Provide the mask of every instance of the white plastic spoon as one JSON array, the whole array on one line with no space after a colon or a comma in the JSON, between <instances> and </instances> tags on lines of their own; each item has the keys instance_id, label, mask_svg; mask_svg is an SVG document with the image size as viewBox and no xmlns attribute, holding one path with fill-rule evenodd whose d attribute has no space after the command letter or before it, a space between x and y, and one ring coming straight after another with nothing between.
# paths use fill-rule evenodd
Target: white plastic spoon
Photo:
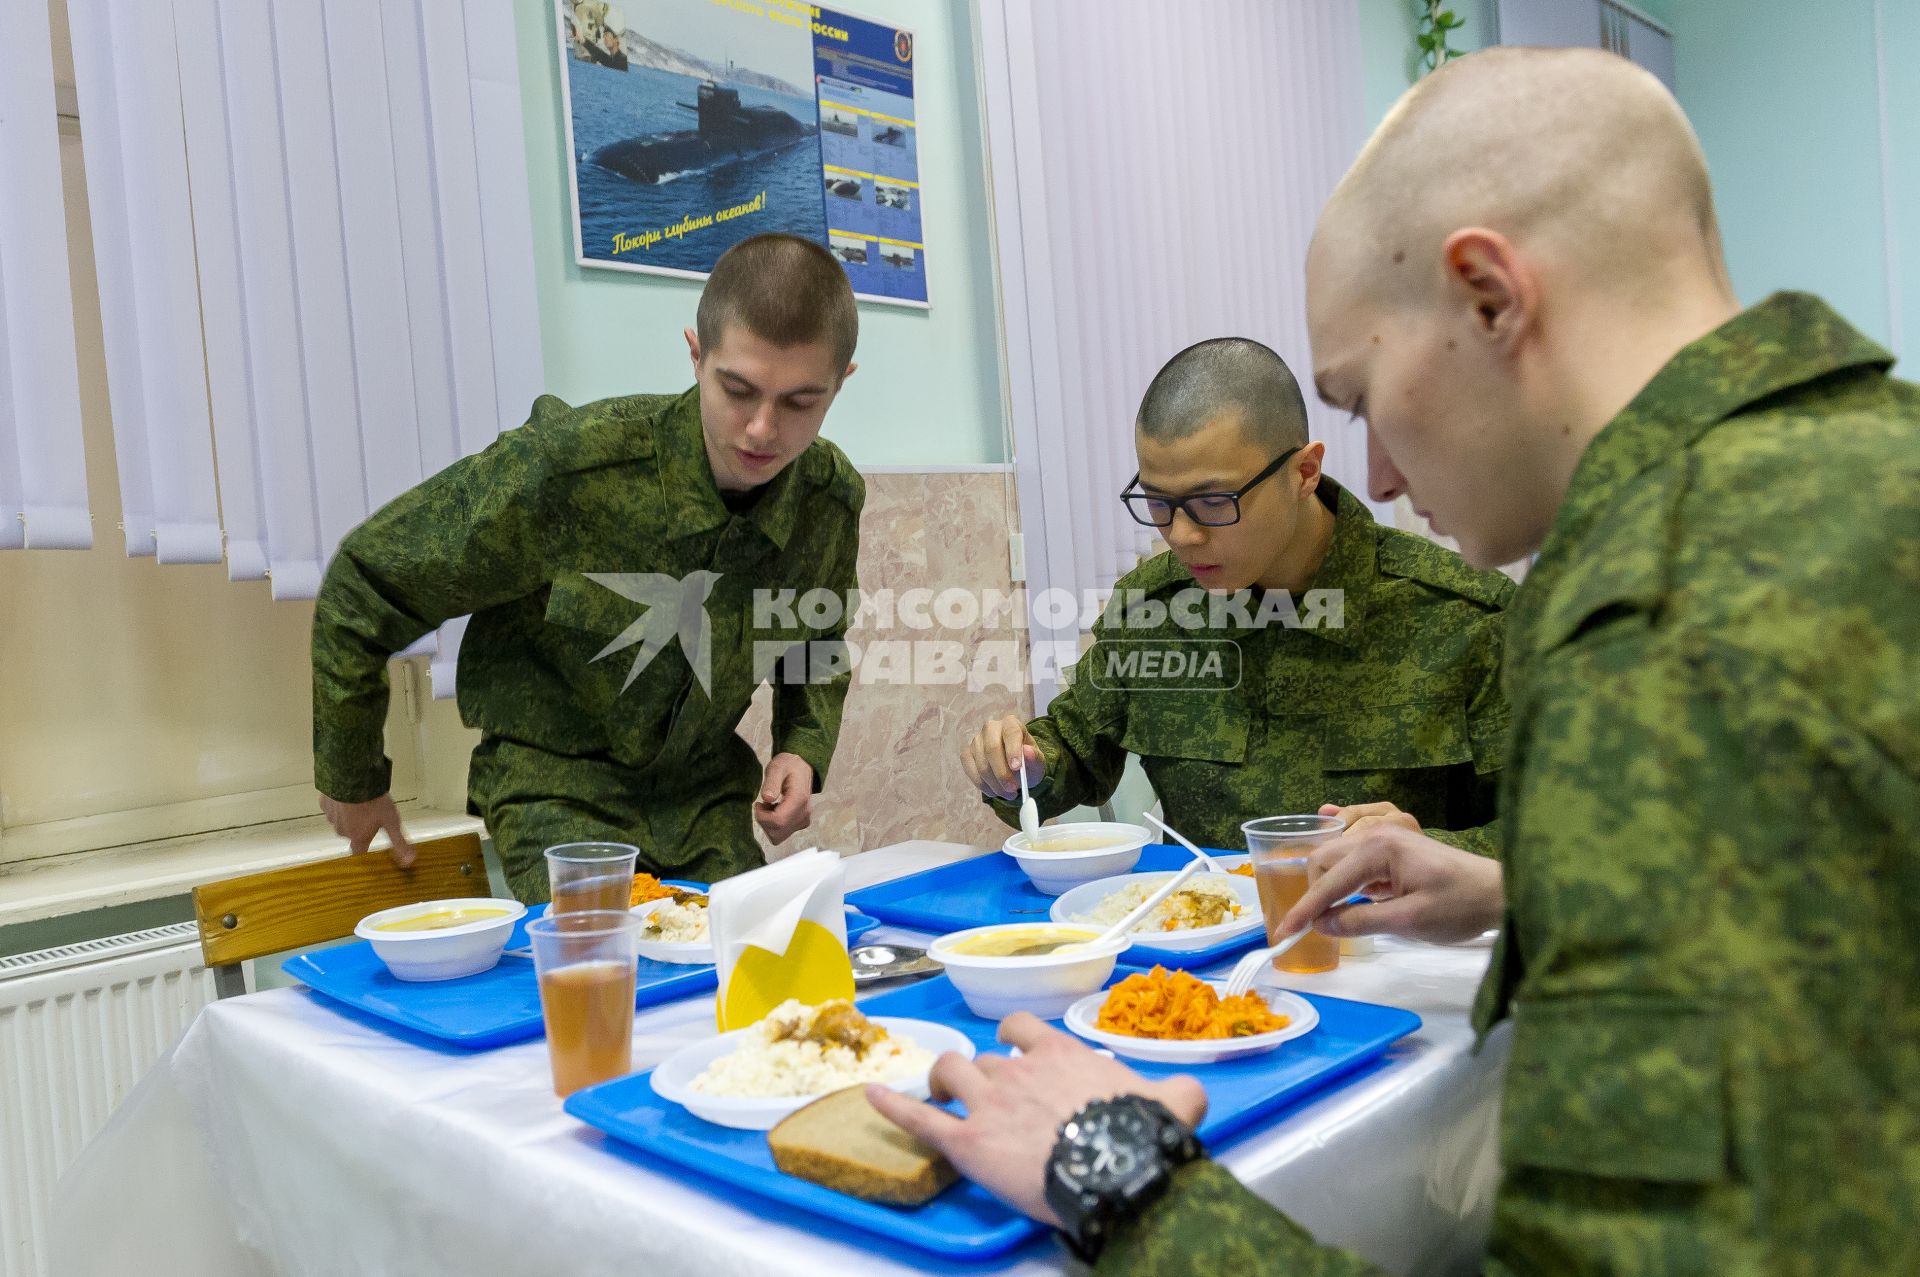
<instances>
[{"instance_id":1,"label":"white plastic spoon","mask_svg":"<svg viewBox=\"0 0 1920 1277\"><path fill-rule=\"evenodd\" d=\"M1227 872L1204 851L1150 812L1143 812L1143 817L1165 833L1169 835L1207 867L1210 872Z\"/></svg>"},{"instance_id":2,"label":"white plastic spoon","mask_svg":"<svg viewBox=\"0 0 1920 1277\"><path fill-rule=\"evenodd\" d=\"M1061 946L1056 952L1087 946L1096 947L1110 942L1123 936L1204 867L1202 860L1194 860L1176 873L1135 908L1095 939Z\"/></svg>"},{"instance_id":3,"label":"white plastic spoon","mask_svg":"<svg viewBox=\"0 0 1920 1277\"><path fill-rule=\"evenodd\" d=\"M1040 837L1041 826L1036 804L1030 795L1025 774L1024 754L1025 750L1023 744L1020 763L1016 768L1020 784L1021 800L1019 815L1021 828L1027 839L1029 848L1034 848Z\"/></svg>"}]
</instances>

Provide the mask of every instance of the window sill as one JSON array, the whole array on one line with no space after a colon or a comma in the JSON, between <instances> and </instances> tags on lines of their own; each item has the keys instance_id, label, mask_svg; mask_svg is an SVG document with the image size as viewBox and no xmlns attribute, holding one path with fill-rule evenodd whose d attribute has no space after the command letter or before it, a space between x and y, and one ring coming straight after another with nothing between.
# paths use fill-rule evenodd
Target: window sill
<instances>
[{"instance_id":1,"label":"window sill","mask_svg":"<svg viewBox=\"0 0 1920 1277\"><path fill-rule=\"evenodd\" d=\"M162 840L0 867L0 927L181 894L210 881L325 859L342 853L342 842L317 815L200 835ZM471 815L401 804L409 838L421 840L484 830L482 822Z\"/></svg>"}]
</instances>

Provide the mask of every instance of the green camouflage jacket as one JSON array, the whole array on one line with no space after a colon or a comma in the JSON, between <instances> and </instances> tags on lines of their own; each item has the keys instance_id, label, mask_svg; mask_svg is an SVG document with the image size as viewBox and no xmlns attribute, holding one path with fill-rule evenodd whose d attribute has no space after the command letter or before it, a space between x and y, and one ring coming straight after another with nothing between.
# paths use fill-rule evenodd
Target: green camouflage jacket
<instances>
[{"instance_id":1,"label":"green camouflage jacket","mask_svg":"<svg viewBox=\"0 0 1920 1277\"><path fill-rule=\"evenodd\" d=\"M1486 854L1495 852L1494 798L1509 716L1500 677L1505 607L1515 587L1505 575L1471 569L1458 556L1420 537L1383 527L1353 495L1324 477L1319 492L1336 516L1332 541L1311 586L1297 601L1271 595L1265 620L1256 599L1238 616L1210 597L1169 552L1154 557L1123 577L1071 679L1029 729L1046 760L1046 777L1033 794L1044 818L1112 796L1129 754L1139 756L1170 825L1206 847L1242 849L1241 822L1262 816L1314 812L1324 803L1394 802L1446 840ZM1018 826L1017 804L993 803L1003 821Z\"/></svg>"},{"instance_id":2,"label":"green camouflage jacket","mask_svg":"<svg viewBox=\"0 0 1920 1277\"><path fill-rule=\"evenodd\" d=\"M1888 377L1889 357L1812 296L1780 294L1679 353L1589 447L1511 617L1513 738L1502 790L1508 920L1475 1016L1481 1030L1509 1013L1515 1024L1501 1135L1506 1177L1496 1206L1487 1272L1565 1277L1686 1274L1851 1277L1920 1271L1920 719L1920 388ZM1103 1256L1102 1272L1343 1274L1372 1271L1349 1255L1324 1249L1210 1163L1197 1164Z\"/></svg>"},{"instance_id":3,"label":"green camouflage jacket","mask_svg":"<svg viewBox=\"0 0 1920 1277\"><path fill-rule=\"evenodd\" d=\"M839 647L844 621L811 630L792 606L755 618L755 592L823 588L845 598L853 588L863 482L837 447L818 440L737 515L723 503L705 454L696 391L676 396L633 396L572 408L550 395L537 401L528 422L398 498L346 537L328 569L317 602L313 642L315 775L322 794L358 802L386 793L391 769L383 750L388 658L448 618L472 613L459 661L458 692L462 720L485 734L470 777L470 802L491 828L518 895L544 900L543 846L575 838L622 837L643 847L643 866L713 877L761 863L749 820L761 765L735 730L774 653L803 640ZM824 782L851 676L822 682L774 680L774 750L799 754ZM686 647L710 644L704 684Z\"/></svg>"}]
</instances>

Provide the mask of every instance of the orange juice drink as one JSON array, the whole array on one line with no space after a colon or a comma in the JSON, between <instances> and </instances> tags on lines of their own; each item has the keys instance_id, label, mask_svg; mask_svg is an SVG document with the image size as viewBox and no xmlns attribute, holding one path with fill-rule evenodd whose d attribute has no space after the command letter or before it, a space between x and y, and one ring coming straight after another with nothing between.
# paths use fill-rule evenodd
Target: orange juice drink
<instances>
[{"instance_id":1,"label":"orange juice drink","mask_svg":"<svg viewBox=\"0 0 1920 1277\"><path fill-rule=\"evenodd\" d=\"M586 962L549 971L539 979L540 995L546 1027L555 1094L563 1098L584 1087L630 1073L635 976L632 965L613 962Z\"/></svg>"},{"instance_id":2,"label":"orange juice drink","mask_svg":"<svg viewBox=\"0 0 1920 1277\"><path fill-rule=\"evenodd\" d=\"M563 1098L582 1088L630 1073L635 991L636 945L643 922L623 909L551 913L529 924L555 1093Z\"/></svg>"},{"instance_id":3,"label":"orange juice drink","mask_svg":"<svg viewBox=\"0 0 1920 1277\"><path fill-rule=\"evenodd\" d=\"M553 914L593 909L624 910L629 906L638 848L628 844L587 842L558 845L545 850Z\"/></svg>"},{"instance_id":4,"label":"orange juice drink","mask_svg":"<svg viewBox=\"0 0 1920 1277\"><path fill-rule=\"evenodd\" d=\"M598 877L576 879L552 890L551 913L564 913L585 910L619 910L627 908L632 889L632 875L604 874Z\"/></svg>"},{"instance_id":5,"label":"orange juice drink","mask_svg":"<svg viewBox=\"0 0 1920 1277\"><path fill-rule=\"evenodd\" d=\"M1269 944L1280 941L1279 924L1289 909L1303 897L1310 882L1308 855L1317 846L1341 834L1345 824L1337 817L1303 815L1272 817L1247 822L1241 827L1248 845ZM1273 961L1275 970L1298 974L1318 973L1335 969L1340 961L1339 939L1312 931Z\"/></svg>"}]
</instances>

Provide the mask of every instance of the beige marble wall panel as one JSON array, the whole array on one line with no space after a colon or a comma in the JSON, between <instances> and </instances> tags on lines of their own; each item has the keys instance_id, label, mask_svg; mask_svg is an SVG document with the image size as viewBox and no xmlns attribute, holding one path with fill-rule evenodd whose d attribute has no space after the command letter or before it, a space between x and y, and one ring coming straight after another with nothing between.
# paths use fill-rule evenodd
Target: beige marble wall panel
<instances>
[{"instance_id":1,"label":"beige marble wall panel","mask_svg":"<svg viewBox=\"0 0 1920 1277\"><path fill-rule=\"evenodd\" d=\"M967 786L958 761L959 750L989 717L1010 712L1030 717L1033 699L1025 683L1026 632L1007 620L918 629L896 614L889 626L863 622L849 632L850 643L871 654L876 643L958 643L969 663L990 643L1002 644L1000 671L1017 673L1016 686L974 686L971 682L889 682L874 663L857 670L826 789L814 798L812 826L770 853L775 857L812 844L852 853L918 837L997 847L1008 831ZM983 602L988 591L1011 593L1008 546L1010 479L999 473L868 474L859 563L863 591L964 589ZM762 687L739 731L765 758L770 747L771 688Z\"/></svg>"}]
</instances>

